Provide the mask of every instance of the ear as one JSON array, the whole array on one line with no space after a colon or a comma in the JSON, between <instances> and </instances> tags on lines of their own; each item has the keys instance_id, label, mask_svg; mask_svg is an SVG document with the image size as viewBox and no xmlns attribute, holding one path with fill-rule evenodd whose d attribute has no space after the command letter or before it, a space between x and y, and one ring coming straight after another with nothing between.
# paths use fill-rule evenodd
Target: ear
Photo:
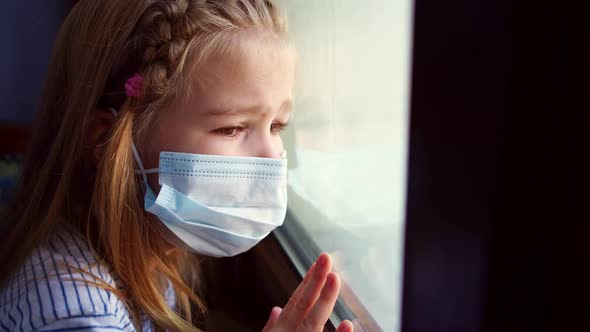
<instances>
[{"instance_id":1,"label":"ear","mask_svg":"<svg viewBox=\"0 0 590 332\"><path fill-rule=\"evenodd\" d=\"M96 109L92 116L87 132L85 144L92 152L92 156L95 163L98 163L102 155L105 144L108 138L108 135L115 122L115 117L109 109Z\"/></svg>"}]
</instances>

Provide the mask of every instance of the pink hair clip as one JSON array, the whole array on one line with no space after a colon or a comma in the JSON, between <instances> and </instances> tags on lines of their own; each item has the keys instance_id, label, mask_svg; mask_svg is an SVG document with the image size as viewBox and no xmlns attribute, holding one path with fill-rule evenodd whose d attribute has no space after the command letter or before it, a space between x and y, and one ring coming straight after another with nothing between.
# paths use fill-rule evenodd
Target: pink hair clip
<instances>
[{"instance_id":1,"label":"pink hair clip","mask_svg":"<svg viewBox=\"0 0 590 332\"><path fill-rule=\"evenodd\" d=\"M141 90L143 83L143 77L140 73L136 73L126 81L125 86L126 95L129 97L136 97L140 95Z\"/></svg>"}]
</instances>

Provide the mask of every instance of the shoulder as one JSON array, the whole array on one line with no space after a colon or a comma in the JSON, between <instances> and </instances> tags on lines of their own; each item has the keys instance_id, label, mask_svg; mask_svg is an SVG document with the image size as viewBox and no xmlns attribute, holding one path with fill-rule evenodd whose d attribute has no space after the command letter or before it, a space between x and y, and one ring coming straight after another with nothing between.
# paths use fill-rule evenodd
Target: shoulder
<instances>
[{"instance_id":1,"label":"shoulder","mask_svg":"<svg viewBox=\"0 0 590 332\"><path fill-rule=\"evenodd\" d=\"M106 283L118 289L118 282L106 265L100 263L80 235L63 231L52 236L47 246L35 248L29 256L0 292L0 329L6 330L35 331L56 331L71 330L95 331L109 330L134 331L128 312L123 302L112 292L92 283Z\"/></svg>"}]
</instances>

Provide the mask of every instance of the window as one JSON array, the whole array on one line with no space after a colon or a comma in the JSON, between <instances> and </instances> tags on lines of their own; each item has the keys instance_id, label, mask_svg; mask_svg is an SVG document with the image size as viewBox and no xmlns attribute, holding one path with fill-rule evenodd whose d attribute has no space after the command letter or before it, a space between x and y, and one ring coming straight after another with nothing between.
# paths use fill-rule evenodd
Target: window
<instances>
[{"instance_id":1,"label":"window","mask_svg":"<svg viewBox=\"0 0 590 332\"><path fill-rule=\"evenodd\" d=\"M399 331L403 255L404 221L409 115L409 89L412 3L408 0L365 0L327 0L285 1L280 2L287 14L290 31L298 51L298 75L295 92L295 113L283 137L289 157L289 212L285 225L277 231L277 236L302 274L319 252L326 251L334 256L335 269L343 278L343 287L333 320L356 318L369 331L380 329L387 331Z\"/></svg>"}]
</instances>

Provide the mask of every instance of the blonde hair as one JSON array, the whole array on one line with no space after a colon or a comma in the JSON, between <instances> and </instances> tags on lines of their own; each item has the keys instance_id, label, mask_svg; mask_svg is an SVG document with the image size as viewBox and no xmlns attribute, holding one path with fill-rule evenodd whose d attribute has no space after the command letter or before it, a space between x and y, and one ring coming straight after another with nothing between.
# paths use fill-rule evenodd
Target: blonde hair
<instances>
[{"instance_id":1,"label":"blonde hair","mask_svg":"<svg viewBox=\"0 0 590 332\"><path fill-rule=\"evenodd\" d=\"M286 27L271 0L82 0L77 3L65 21L57 38L50 66L44 94L21 179L20 190L9 218L8 231L1 236L0 266L8 267L0 282L4 283L35 246L44 241L58 222L66 222L86 235L91 246L121 280L126 289L115 290L131 311L135 325L141 330L140 315L144 312L158 330L197 331L191 324L191 302L202 314L205 310L203 301L194 293L196 272L188 260L190 254L177 248L171 255L166 253L167 245L161 235L165 227L143 210L143 195L140 178L135 175L131 146L135 141L140 151L145 148L145 135L152 126L157 112L187 97L199 66L212 56L222 56L233 48L243 33L263 32L284 41ZM85 145L87 132L97 108L119 108L119 114L109 134L98 163L93 162L94 147ZM142 96L129 98L125 96L124 82L136 72L144 76ZM172 311L166 303L163 294L163 282L166 278L171 281L177 296L177 312Z\"/></svg>"}]
</instances>

